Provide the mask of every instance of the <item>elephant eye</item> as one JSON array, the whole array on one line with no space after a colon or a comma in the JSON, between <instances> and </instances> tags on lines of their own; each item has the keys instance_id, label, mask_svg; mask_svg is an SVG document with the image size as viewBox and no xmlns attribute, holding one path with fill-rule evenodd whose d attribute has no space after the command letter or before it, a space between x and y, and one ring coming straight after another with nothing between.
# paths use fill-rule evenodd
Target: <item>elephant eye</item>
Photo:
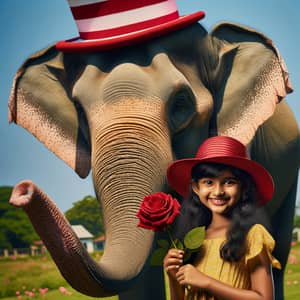
<instances>
[{"instance_id":1,"label":"elephant eye","mask_svg":"<svg viewBox=\"0 0 300 300\"><path fill-rule=\"evenodd\" d=\"M196 112L195 109L195 100L193 95L191 91L184 89L177 92L173 94L168 102L167 112L169 124L171 131L176 133L186 128L190 122L193 118Z\"/></svg>"}]
</instances>

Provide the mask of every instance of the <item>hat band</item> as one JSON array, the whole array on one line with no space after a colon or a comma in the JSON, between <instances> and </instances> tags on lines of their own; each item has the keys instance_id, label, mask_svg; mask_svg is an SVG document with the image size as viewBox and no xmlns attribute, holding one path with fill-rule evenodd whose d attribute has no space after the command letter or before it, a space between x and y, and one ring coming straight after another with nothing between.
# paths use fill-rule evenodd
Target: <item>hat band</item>
<instances>
[{"instance_id":1,"label":"hat band","mask_svg":"<svg viewBox=\"0 0 300 300\"><path fill-rule=\"evenodd\" d=\"M75 19L79 34L82 39L98 39L111 37L131 33L153 27L179 18L179 16L175 0L152 0L130 1L111 0L107 1L91 1L92 3L85 5L81 5L77 6L80 1L70 0L68 1L71 6L72 13Z\"/></svg>"},{"instance_id":2,"label":"hat band","mask_svg":"<svg viewBox=\"0 0 300 300\"><path fill-rule=\"evenodd\" d=\"M147 21L145 21L138 23L111 29L97 31L87 32L79 32L80 38L82 39L89 40L96 39L107 38L134 32L143 30L152 27L160 25L163 23L174 20L178 17L178 13L174 13L167 16L165 16Z\"/></svg>"},{"instance_id":3,"label":"hat band","mask_svg":"<svg viewBox=\"0 0 300 300\"><path fill-rule=\"evenodd\" d=\"M245 148L242 144L236 143L235 143L233 148L233 143L229 144L230 143L222 143L222 141L221 141L216 144L213 143L209 144L205 144L205 147L200 147L196 156L196 158L201 159L209 159L221 157L238 157L246 159L250 159L249 155L248 155L246 147ZM213 152L213 156L212 158L212 154Z\"/></svg>"}]
</instances>

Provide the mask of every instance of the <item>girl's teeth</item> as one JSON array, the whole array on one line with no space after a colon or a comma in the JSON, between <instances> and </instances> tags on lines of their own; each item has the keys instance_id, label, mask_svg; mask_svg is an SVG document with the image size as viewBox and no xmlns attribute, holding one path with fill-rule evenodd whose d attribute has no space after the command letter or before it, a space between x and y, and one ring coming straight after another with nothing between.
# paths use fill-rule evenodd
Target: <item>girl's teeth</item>
<instances>
[{"instance_id":1,"label":"girl's teeth","mask_svg":"<svg viewBox=\"0 0 300 300\"><path fill-rule=\"evenodd\" d=\"M222 205L226 203L227 202L223 199L212 199L212 202L217 205Z\"/></svg>"}]
</instances>

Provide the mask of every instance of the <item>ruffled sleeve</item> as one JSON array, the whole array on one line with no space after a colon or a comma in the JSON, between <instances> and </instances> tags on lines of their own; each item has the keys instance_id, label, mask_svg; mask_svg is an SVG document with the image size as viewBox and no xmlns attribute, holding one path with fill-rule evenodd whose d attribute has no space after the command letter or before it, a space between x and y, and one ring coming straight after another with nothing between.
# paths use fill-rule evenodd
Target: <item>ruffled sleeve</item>
<instances>
[{"instance_id":1,"label":"ruffled sleeve","mask_svg":"<svg viewBox=\"0 0 300 300\"><path fill-rule=\"evenodd\" d=\"M271 254L275 246L275 242L273 238L270 234L265 228L265 227L259 224L254 224L250 229L247 236L247 252L245 257L246 263L247 265L249 261L253 259L258 258L259 254L265 251L266 254L269 259L271 265L277 269L281 269L281 266L279 261L275 258Z\"/></svg>"}]
</instances>

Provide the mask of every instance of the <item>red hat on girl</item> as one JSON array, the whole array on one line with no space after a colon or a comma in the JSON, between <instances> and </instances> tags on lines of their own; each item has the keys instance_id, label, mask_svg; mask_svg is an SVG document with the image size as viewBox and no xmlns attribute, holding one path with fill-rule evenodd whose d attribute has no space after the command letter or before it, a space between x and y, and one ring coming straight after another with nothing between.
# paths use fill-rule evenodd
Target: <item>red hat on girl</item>
<instances>
[{"instance_id":1,"label":"red hat on girl","mask_svg":"<svg viewBox=\"0 0 300 300\"><path fill-rule=\"evenodd\" d=\"M217 136L206 139L200 146L195 158L176 160L167 168L167 180L171 187L182 196L187 197L189 193L189 187L191 180L191 170L196 164L203 163L220 163L238 168L249 174L255 182L258 196L258 205L263 205L271 200L274 190L274 185L272 177L264 167L256 162L250 159L245 146L237 140L233 138L225 136Z\"/></svg>"},{"instance_id":2,"label":"red hat on girl","mask_svg":"<svg viewBox=\"0 0 300 300\"><path fill-rule=\"evenodd\" d=\"M57 49L66 52L77 52L105 50L130 45L134 43L140 42L172 32L180 29L197 22L205 16L204 12L200 11L184 16L179 16L176 0L78 0L68 0L69 5L77 26L80 36L66 41L61 41L56 44Z\"/></svg>"}]
</instances>

